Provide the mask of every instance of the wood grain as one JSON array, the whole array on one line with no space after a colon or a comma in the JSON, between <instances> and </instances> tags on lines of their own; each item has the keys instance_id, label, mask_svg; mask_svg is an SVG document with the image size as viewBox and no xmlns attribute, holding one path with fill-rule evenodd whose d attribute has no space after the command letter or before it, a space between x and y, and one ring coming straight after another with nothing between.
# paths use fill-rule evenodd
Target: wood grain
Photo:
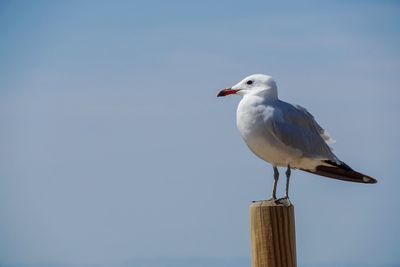
<instances>
[{"instance_id":1,"label":"wood grain","mask_svg":"<svg viewBox=\"0 0 400 267\"><path fill-rule=\"evenodd\" d=\"M293 205L287 206L281 204L277 204L273 201L257 201L250 205L250 225L252 252L252 267L297 267L296 256L294 206Z\"/></svg>"}]
</instances>

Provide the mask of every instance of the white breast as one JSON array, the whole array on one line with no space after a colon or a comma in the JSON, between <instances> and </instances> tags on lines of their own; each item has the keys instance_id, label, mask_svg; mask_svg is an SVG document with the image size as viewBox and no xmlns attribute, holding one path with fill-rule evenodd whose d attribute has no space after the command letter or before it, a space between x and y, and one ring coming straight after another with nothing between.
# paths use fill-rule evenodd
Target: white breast
<instances>
[{"instance_id":1,"label":"white breast","mask_svg":"<svg viewBox=\"0 0 400 267\"><path fill-rule=\"evenodd\" d=\"M260 158L276 166L286 166L293 161L293 157L297 154L289 150L281 143L277 140L270 129L272 126L272 122L274 111L274 106L272 105L265 104L263 98L256 96L244 96L238 105L237 114L237 125L242 137L247 145L251 150L255 154Z\"/></svg>"}]
</instances>

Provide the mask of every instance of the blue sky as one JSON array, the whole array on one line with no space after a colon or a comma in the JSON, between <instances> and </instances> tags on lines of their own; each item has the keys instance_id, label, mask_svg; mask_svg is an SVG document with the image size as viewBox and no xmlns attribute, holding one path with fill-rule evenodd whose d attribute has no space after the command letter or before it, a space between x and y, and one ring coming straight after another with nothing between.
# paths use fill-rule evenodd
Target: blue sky
<instances>
[{"instance_id":1,"label":"blue sky","mask_svg":"<svg viewBox=\"0 0 400 267\"><path fill-rule=\"evenodd\" d=\"M277 3L273 1L201 1L0 1L0 217L0 265L58 264L118 266L144 260L148 266L175 261L186 267L203 261L211 265L243 265L249 258L248 206L251 201L269 197L272 183L272 168L251 154L241 139L235 125L236 97L217 99L215 94L222 88L232 85L251 73L268 73L277 80L280 99L305 106L337 141L333 150L344 161L356 169L377 178L380 183L371 186L341 182L294 171L291 187L291 198L296 207L298 266L394 266L400 264L399 246L400 202L396 195L400 184L397 165L400 130L398 125L400 72L399 4L395 1L317 1Z\"/></svg>"}]
</instances>

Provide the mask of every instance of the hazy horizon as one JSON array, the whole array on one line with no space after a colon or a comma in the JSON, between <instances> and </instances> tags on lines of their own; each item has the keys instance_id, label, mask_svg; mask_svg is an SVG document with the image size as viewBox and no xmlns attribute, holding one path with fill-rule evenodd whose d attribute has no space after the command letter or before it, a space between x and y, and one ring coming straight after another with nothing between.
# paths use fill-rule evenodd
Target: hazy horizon
<instances>
[{"instance_id":1,"label":"hazy horizon","mask_svg":"<svg viewBox=\"0 0 400 267\"><path fill-rule=\"evenodd\" d=\"M197 258L184 259L184 258L179 259L163 258L150 258L148 259L136 259L124 261L123 263L110 265L104 264L82 264L52 263L42 263L25 265L21 264L5 265L0 265L3 267L106 267L146 267L205 267L203 266L212 267L236 267L251 266L251 259L229 259L231 260L223 259ZM399 264L377 264L355 263L344 263L339 261L335 261L332 263L304 264L298 262L298 266L307 267L397 267Z\"/></svg>"}]
</instances>

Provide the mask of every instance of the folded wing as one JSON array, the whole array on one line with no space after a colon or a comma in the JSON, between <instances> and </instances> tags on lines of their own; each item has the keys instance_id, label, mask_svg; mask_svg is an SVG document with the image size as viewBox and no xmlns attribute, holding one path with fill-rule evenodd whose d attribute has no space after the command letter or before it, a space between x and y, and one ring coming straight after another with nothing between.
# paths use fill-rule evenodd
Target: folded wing
<instances>
[{"instance_id":1,"label":"folded wing","mask_svg":"<svg viewBox=\"0 0 400 267\"><path fill-rule=\"evenodd\" d=\"M299 106L295 106L282 101L280 101L274 112L272 124L272 131L277 140L289 147L297 150L301 152L302 156L309 158L322 159L338 162L337 158L333 153L328 144L333 142L333 141L324 129L317 123L312 115L305 109Z\"/></svg>"}]
</instances>

